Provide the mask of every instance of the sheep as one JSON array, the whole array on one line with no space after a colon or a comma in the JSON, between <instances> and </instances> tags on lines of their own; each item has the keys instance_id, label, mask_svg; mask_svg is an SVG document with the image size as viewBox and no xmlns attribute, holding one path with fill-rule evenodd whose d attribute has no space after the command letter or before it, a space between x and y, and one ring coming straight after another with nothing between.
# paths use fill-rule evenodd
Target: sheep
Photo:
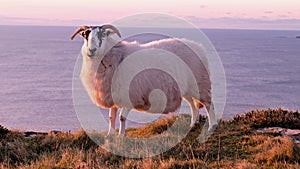
<instances>
[{"instance_id":1,"label":"sheep","mask_svg":"<svg viewBox=\"0 0 300 169\"><path fill-rule=\"evenodd\" d=\"M84 43L81 49L83 60L80 76L83 85L93 103L100 107L109 109L109 126L108 135L114 133L117 110L121 109L119 116L120 126L119 131L119 135L125 136L125 123L128 113L133 109L140 111L152 113L164 113L175 112L180 106L183 98L188 102L191 109L191 127L196 123L199 115L199 109L204 107L207 114L209 125L208 131L213 131L217 125L211 94L211 83L208 65L204 51L200 45L195 42L185 39L167 38L151 42L144 44L140 44L135 41L131 42L121 39L121 35L118 29L112 25L103 25L101 26L82 26L75 31L71 38L72 41L79 33L84 39ZM189 70L177 70L174 74L182 79L179 84L174 80L170 74L161 71L157 69L152 69L142 72L132 79L128 93L130 104L127 104L129 99L122 94L122 81L116 87L112 84L114 80L118 81L118 78L114 79L114 74L116 74L122 62L126 61L126 57L144 49L158 49L171 52L179 56L190 68ZM155 100L159 100L155 103L164 102L165 106L162 110L152 110L151 103L155 102ZM151 98L156 88L165 93L165 98ZM196 84L197 91L191 87ZM177 65L172 65L175 69ZM192 83L194 77L195 83ZM200 55L201 60L197 55Z\"/></svg>"}]
</instances>

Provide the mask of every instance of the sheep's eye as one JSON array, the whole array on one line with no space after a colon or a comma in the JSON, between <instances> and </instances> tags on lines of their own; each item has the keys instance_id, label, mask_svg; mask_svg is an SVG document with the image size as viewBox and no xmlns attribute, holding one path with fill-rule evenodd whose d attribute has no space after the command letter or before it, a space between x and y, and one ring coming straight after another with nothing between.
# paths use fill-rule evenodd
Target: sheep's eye
<instances>
[{"instance_id":1,"label":"sheep's eye","mask_svg":"<svg viewBox=\"0 0 300 169\"><path fill-rule=\"evenodd\" d=\"M85 31L81 33L82 37L84 37L87 41L88 39L88 37L91 31L90 30L86 30L88 31Z\"/></svg>"},{"instance_id":2,"label":"sheep's eye","mask_svg":"<svg viewBox=\"0 0 300 169\"><path fill-rule=\"evenodd\" d=\"M86 36L87 37L88 37L91 31L89 30L88 30L85 32Z\"/></svg>"}]
</instances>

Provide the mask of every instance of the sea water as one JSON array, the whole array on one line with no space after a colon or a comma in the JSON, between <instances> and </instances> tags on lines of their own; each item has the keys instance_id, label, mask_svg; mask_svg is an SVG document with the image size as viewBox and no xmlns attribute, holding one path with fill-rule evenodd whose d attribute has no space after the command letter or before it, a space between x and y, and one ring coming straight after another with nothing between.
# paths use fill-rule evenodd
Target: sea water
<instances>
[{"instance_id":1,"label":"sea water","mask_svg":"<svg viewBox=\"0 0 300 169\"><path fill-rule=\"evenodd\" d=\"M70 41L70 36L76 28L72 27L50 27L28 26L0 26L0 120L0 124L10 129L45 131L53 130L76 131L81 127L73 106L72 91L72 79L74 67L82 45L82 39L77 37L74 41ZM300 40L295 37L300 35L300 31L242 30L227 30L205 29L202 30L213 43L223 63L226 75L227 87L227 98L223 118L228 119L237 114L242 114L249 110L281 107L293 110L298 110L300 106ZM136 127L144 124L128 123L128 127ZM142 119L152 116L143 114L136 119ZM103 125L103 130L107 129L107 125ZM107 119L108 114L104 113Z\"/></svg>"}]
</instances>

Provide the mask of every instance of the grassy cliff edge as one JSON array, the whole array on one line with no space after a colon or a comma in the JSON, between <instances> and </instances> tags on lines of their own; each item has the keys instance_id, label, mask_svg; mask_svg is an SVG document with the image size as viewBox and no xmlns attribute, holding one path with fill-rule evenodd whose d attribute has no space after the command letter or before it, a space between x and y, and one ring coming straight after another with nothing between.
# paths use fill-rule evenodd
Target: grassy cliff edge
<instances>
[{"instance_id":1,"label":"grassy cliff edge","mask_svg":"<svg viewBox=\"0 0 300 169\"><path fill-rule=\"evenodd\" d=\"M66 133L60 133L56 135L38 135L34 137L25 137L22 132L14 131L10 131L0 126L0 168L300 168L300 147L290 137L275 133L270 132L262 133L255 131L260 128L271 127L280 127L294 129L300 129L300 113L296 111L289 111L281 109L259 110L248 112L243 115L236 116L232 119L227 121L221 121L217 129L209 139L204 143L199 143L197 138L205 121L205 117L200 117L200 124L196 125L184 139L177 145L168 151L159 155L150 158L138 159L131 159L112 154L97 145L81 130L74 134ZM127 137L147 137L159 134L173 124L177 117L172 117L161 119L140 128L131 128L126 130ZM190 117L186 115L180 115L184 118L189 119Z\"/></svg>"}]
</instances>

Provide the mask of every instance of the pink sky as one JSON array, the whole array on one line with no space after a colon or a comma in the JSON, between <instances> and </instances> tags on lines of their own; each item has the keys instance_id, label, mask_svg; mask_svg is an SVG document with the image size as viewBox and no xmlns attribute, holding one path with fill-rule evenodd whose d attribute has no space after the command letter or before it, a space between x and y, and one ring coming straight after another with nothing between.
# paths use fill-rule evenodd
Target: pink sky
<instances>
[{"instance_id":1,"label":"pink sky","mask_svg":"<svg viewBox=\"0 0 300 169\"><path fill-rule=\"evenodd\" d=\"M198 26L202 28L245 28L268 29L293 29L300 30L300 0L184 0L152 0L148 1L134 0L124 0L126 1L112 0L107 1L99 0L12 0L6 1L2 0L0 8L0 25L70 25L75 26L85 24L97 24L111 21L118 18L137 13L150 12L160 12L178 16L186 19Z\"/></svg>"}]
</instances>

